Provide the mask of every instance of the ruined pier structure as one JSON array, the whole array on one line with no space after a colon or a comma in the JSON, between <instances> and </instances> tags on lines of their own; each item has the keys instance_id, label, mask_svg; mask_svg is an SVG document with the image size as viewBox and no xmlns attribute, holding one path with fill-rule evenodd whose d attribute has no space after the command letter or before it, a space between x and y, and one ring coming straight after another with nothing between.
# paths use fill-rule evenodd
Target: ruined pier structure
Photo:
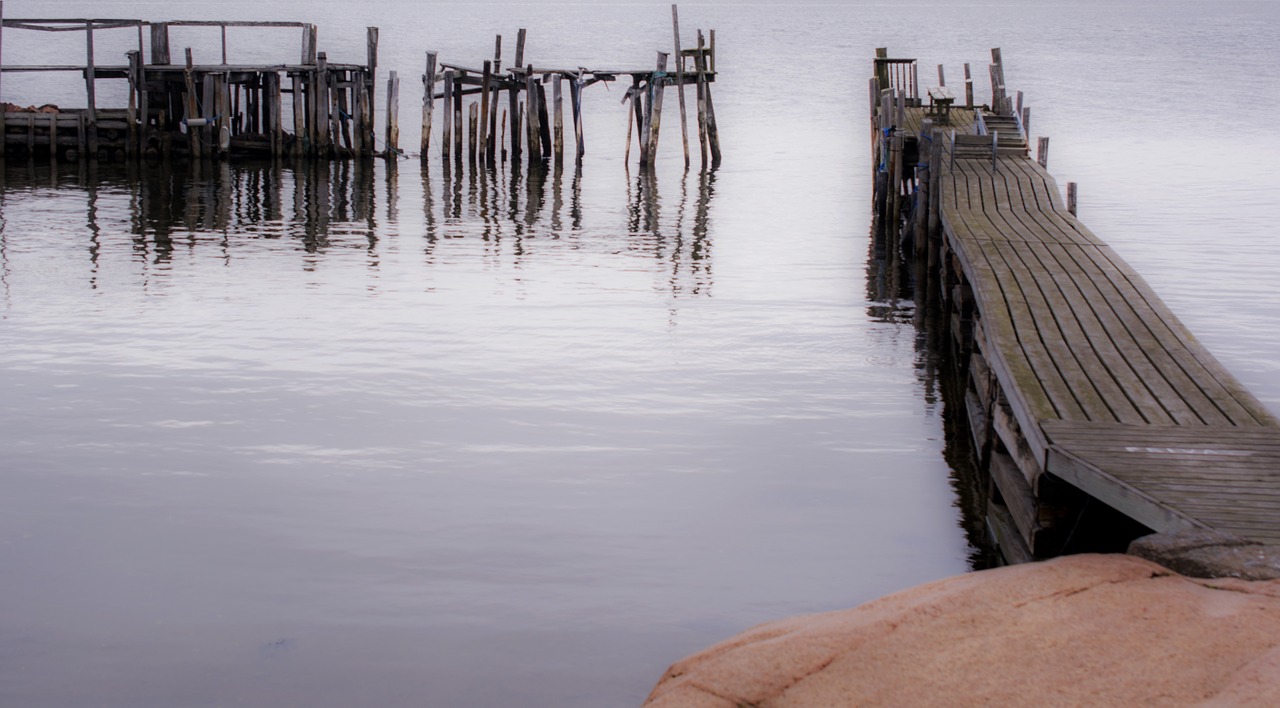
<instances>
[{"instance_id":1,"label":"ruined pier structure","mask_svg":"<svg viewBox=\"0 0 1280 708\"><path fill-rule=\"evenodd\" d=\"M373 116L379 29L368 28L368 56L366 64L330 64L324 51L317 51L317 27L313 24L289 22L181 21L154 23L140 20L48 19L4 19L3 31L78 32L84 34L86 63L73 65L42 65L0 64L0 75L36 72L77 72L84 76L87 104L83 109L62 109L52 106L34 110L3 104L3 154L44 155L54 158L126 159L141 156L221 157L232 153L303 157L372 156L375 152ZM227 32L251 28L300 33L300 50L296 64L240 65L227 62ZM216 63L197 62L190 47L175 53L170 46L171 27L214 27L222 33L222 54ZM101 65L95 61L95 36L108 31L136 31L137 48L128 52L125 65ZM99 81L127 81L128 106L104 108L97 103Z\"/></svg>"},{"instance_id":2,"label":"ruined pier structure","mask_svg":"<svg viewBox=\"0 0 1280 708\"><path fill-rule=\"evenodd\" d=\"M565 151L564 84L568 85L575 149L575 162L580 162L585 152L581 107L583 89L593 84L629 78L630 82L622 101L628 105L626 160L629 164L633 134L641 168L651 165L657 153L665 88L676 88L680 115L684 163L687 168L691 162L685 86L696 86L696 127L702 168L718 166L722 158L711 87L715 79L715 30L709 30L710 42L702 30L697 30L695 47L682 46L677 7L672 5L673 53L658 52L654 69L563 69L539 67L525 61L526 30L519 29L511 68L503 69L502 36L496 36L493 57L478 68L438 62L437 52L427 52L420 152L424 160L430 152L437 101L442 120L439 148L445 161L492 164L508 159L518 161L525 155L531 165L552 160L562 165ZM388 104L397 103L398 88L393 74ZM388 145L394 148L399 131L388 130ZM551 85L550 102L545 86Z\"/></svg>"},{"instance_id":3,"label":"ruined pier structure","mask_svg":"<svg viewBox=\"0 0 1280 708\"><path fill-rule=\"evenodd\" d=\"M380 136L374 121L379 29L367 27L367 57L364 64L333 63L318 47L316 25L297 22L200 21L154 22L130 19L4 19L0 1L0 92L6 75L57 72L82 74L86 96L86 108L26 107L3 103L0 112L0 154L53 159L220 158L237 154L301 158L399 158L399 74L391 70L386 81L385 130ZM684 86L696 85L696 123L702 167L719 165L721 155L711 90L715 75L715 30L708 41L699 29L695 48L681 45L677 7L672 5L674 54L659 51L655 68L614 70L546 68L524 63L525 30L520 29L511 66L503 68L502 37L497 37L493 58L477 68L439 62L437 52L426 52L420 156L428 159L437 103L441 108L439 148L446 162L488 164L527 157L531 165L564 160L564 84L568 85L574 136L574 160L580 162L586 150L581 108L583 89L593 84L631 78L624 102L628 102L628 161L634 132L642 168L651 164L656 155L665 87L677 87L686 167L691 163ZM84 64L36 65L3 61L4 35L16 30L84 35ZM293 33L300 38L297 64L236 64L228 58L227 33L243 31ZM188 48L171 47L170 29L186 27L217 29L221 35L221 55L211 63ZM128 51L122 64L98 64L94 39L106 32L136 32L136 48ZM100 81L127 81L127 106L103 107L96 100Z\"/></svg>"}]
</instances>

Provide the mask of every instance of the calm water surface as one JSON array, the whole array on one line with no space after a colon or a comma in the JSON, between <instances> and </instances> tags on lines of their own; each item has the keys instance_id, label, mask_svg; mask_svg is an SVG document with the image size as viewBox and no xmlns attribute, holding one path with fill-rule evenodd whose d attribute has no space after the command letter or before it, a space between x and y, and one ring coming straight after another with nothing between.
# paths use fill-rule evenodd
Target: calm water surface
<instances>
[{"instance_id":1,"label":"calm water surface","mask_svg":"<svg viewBox=\"0 0 1280 708\"><path fill-rule=\"evenodd\" d=\"M681 8L684 29L716 27L721 75L715 100L727 159L715 174L681 173L675 112L668 113L659 166L652 179L624 169L622 91L592 86L585 98L588 155L580 172L448 172L438 161L296 169L244 164L167 171L8 165L0 195L0 566L0 705L635 706L671 661L753 624L786 615L837 608L970 568L972 555L944 448L943 407L911 302L889 299L867 238L870 194L864 93L873 47L947 66L949 78L1002 45L1010 84L1027 92L1035 135L1052 135L1051 170L1081 184L1081 217L1137 267L1229 368L1280 412L1280 241L1280 139L1272 128L1280 99L1272 52L1280 31L1274 5L915 5L912 16L937 16L939 29L920 31L891 6L690 5ZM420 5L416 3L37 3L10 0L5 16L285 19L317 22L330 57L362 56L365 24L382 26L382 66L416 77L424 49L470 64L491 50L492 34L530 28L529 57L549 65L645 66L671 42L667 4ZM3 100L45 103L46 95L5 76ZM407 128L419 96L408 81L400 103ZM48 91L75 106L75 86ZM23 45L7 31L5 60ZM822 68L833 81L805 85Z\"/></svg>"}]
</instances>

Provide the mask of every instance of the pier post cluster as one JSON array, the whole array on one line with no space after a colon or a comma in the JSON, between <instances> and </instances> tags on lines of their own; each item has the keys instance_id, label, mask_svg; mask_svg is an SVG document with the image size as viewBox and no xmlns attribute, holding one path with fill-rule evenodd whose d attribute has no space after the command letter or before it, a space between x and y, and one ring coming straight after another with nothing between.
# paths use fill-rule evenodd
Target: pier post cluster
<instances>
[{"instance_id":1,"label":"pier post cluster","mask_svg":"<svg viewBox=\"0 0 1280 708\"><path fill-rule=\"evenodd\" d=\"M583 90L591 85L629 78L630 84L623 96L628 118L626 158L629 163L633 135L641 168L652 166L657 153L665 88L673 85L678 91L685 164L688 168L690 159L684 86L696 86L696 121L702 167L716 167L722 160L711 89L715 76L715 31L710 32L710 43L698 29L696 47L681 46L677 10L673 4L674 54L659 51L654 69L541 68L526 60L526 29L519 29L510 66L504 68L502 35L495 37L493 57L478 67L439 62L438 52L426 52L420 157L425 160L432 151L433 127L440 122L438 149L443 160L456 164L493 164L504 161L565 164L564 90L567 85L573 133L573 162L580 164L586 151L582 111Z\"/></svg>"},{"instance_id":2,"label":"pier post cluster","mask_svg":"<svg viewBox=\"0 0 1280 708\"><path fill-rule=\"evenodd\" d=\"M102 160L194 158L207 159L247 153L276 158L400 158L399 72L387 73L384 131L374 126L379 28L367 28L367 60L361 64L331 62L319 48L317 25L297 22L100 20L96 19L4 19L0 0L0 74L67 72L83 75L87 107L0 105L0 155L45 156L52 160L84 158ZM693 48L681 44L677 7L672 5L673 52L658 52L655 68L614 70L538 67L525 59L526 30L519 30L511 64L504 65L502 36L496 38L493 55L477 68L442 62L435 51L426 52L420 157L425 161L432 152L433 133L439 123L438 150L446 162L492 165L506 160L565 163L565 93L573 131L573 161L579 165L586 151L581 100L586 86L627 78L628 160L634 132L642 169L651 166L656 158L665 88L677 87L686 169L691 164L684 86L696 86L696 123L702 167L716 167L722 158L711 87L716 78L714 29L708 42L700 29ZM83 34L85 63L53 66L8 62L2 54L5 29ZM236 64L228 57L227 32L292 32L301 38L296 63L265 65ZM136 48L128 51L123 65L101 65L95 61L95 36L110 31L136 33ZM171 28L217 29L221 37L221 56L200 56L190 48L171 47ZM127 106L106 107L98 105L98 84L109 79L127 82Z\"/></svg>"}]
</instances>

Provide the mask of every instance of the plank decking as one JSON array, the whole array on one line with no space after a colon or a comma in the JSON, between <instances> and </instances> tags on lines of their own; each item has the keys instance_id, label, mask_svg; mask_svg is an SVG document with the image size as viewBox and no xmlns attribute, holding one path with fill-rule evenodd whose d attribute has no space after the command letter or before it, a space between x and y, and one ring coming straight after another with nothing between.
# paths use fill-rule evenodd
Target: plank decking
<instances>
[{"instance_id":1,"label":"plank decking","mask_svg":"<svg viewBox=\"0 0 1280 708\"><path fill-rule=\"evenodd\" d=\"M1021 468L1033 490L1044 472L1061 479L1153 530L1172 531L1190 527L1211 528L1263 542L1280 543L1280 423L1190 333L1135 271L1063 206L1055 180L1027 155L1003 155L993 163L989 151L957 149L940 164L942 237L974 294L973 345L994 375L1000 393L1038 469Z\"/></svg>"}]
</instances>

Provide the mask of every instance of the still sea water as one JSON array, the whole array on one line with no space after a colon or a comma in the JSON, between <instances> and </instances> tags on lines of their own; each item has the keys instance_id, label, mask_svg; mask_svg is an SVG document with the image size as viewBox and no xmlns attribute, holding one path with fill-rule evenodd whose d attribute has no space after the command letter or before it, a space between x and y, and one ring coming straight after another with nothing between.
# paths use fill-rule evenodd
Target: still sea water
<instances>
[{"instance_id":1,"label":"still sea water","mask_svg":"<svg viewBox=\"0 0 1280 708\"><path fill-rule=\"evenodd\" d=\"M922 84L944 63L952 86L972 62L983 102L988 48L1002 46L1010 88L1025 91L1034 135L1051 135L1050 170L1080 185L1080 216L1138 269L1230 370L1280 413L1280 132L1280 5L1273 3L849 3L810 5L718 3L681 6L686 44L696 28L717 29L716 103L726 160L715 173L682 172L674 97L669 95L658 167L650 180L623 166L626 120L620 87L591 86L584 98L587 153L581 172L450 174L438 161L278 170L254 164L149 170L8 165L0 199L0 706L636 706L670 662L760 621L843 607L970 568L974 558L944 445L943 406L910 300L887 299L871 245L866 83L874 47L920 58ZM380 68L401 73L402 146L415 146L423 51L439 49L443 61L478 65L500 32L509 57L517 27L529 28L527 55L538 66L645 67L672 44L668 4L431 4L415 2L9 2L4 16L314 21L331 61L362 61L365 25L381 27ZM83 47L73 35L29 37L5 31L5 62L78 62ZM76 81L4 76L3 101L84 105ZM231 55L246 61L294 61L296 39L231 34ZM216 36L175 30L171 43L215 60ZM102 35L98 61L112 64L135 38Z\"/></svg>"}]
</instances>

